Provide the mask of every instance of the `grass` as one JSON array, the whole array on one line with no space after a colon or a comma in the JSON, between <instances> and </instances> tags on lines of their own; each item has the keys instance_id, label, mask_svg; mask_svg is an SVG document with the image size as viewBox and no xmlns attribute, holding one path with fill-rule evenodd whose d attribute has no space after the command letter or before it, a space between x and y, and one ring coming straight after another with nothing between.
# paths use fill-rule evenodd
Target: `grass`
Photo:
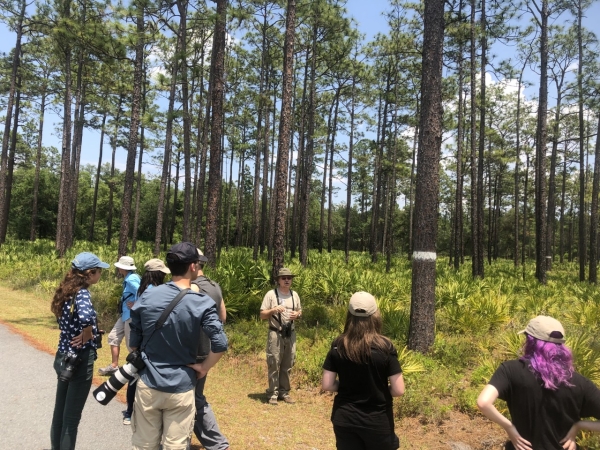
<instances>
[{"instance_id":1,"label":"grass","mask_svg":"<svg viewBox=\"0 0 600 450\"><path fill-rule=\"evenodd\" d=\"M205 392L216 414L221 428L230 440L232 449L243 450L253 448L268 450L293 449L335 449L335 440L329 418L331 411L333 396L319 391L315 386L308 382L306 372L299 369L293 371L293 395L297 402L293 405L280 405L273 407L266 403L266 368L264 350L266 335L265 323L245 323L245 325L227 326L233 348L210 373ZM54 355L59 334L56 322L49 310L50 297L46 294L13 289L4 283L0 283L0 321L13 331L24 336L30 344L43 351ZM441 424L434 428L416 417L397 421L397 433L401 437L402 449L429 448L439 448L440 430L444 430L444 438L469 442L476 436L498 435L497 431L481 419L475 420L465 415L449 415L453 425ZM240 334L246 335L249 329L256 335L254 340L261 343L260 349L256 346L238 351L235 343ZM102 367L110 362L110 349L106 346L99 350L95 368ZM45 376L55 376L51 368L41 368ZM94 376L94 384L101 384L107 378ZM301 347L298 356L307 357L308 349ZM93 299L99 288L92 285L91 290ZM119 394L118 401L124 402L124 389ZM473 425L477 432L465 431ZM194 437L195 448L201 448ZM120 351L125 355L124 344Z\"/></svg>"},{"instance_id":2,"label":"grass","mask_svg":"<svg viewBox=\"0 0 600 450\"><path fill-rule=\"evenodd\" d=\"M435 343L428 355L415 354L404 348L409 327L411 279L410 263L400 257L394 258L391 272L386 274L384 262L372 264L367 254L354 253L346 266L341 251L331 254L310 252L310 265L303 269L294 259L287 264L297 275L293 287L302 299L303 319L298 324L298 357L293 373L293 384L299 403L269 409L264 394L266 379L265 354L266 324L258 319L258 311L265 292L269 289L269 262L264 259L253 261L249 249L234 249L222 254L216 267L207 274L221 284L229 314L226 329L230 342L229 352L209 376L206 391L222 428L234 444L231 448L334 448L330 421L331 397L318 392L322 363L332 340L342 330L347 300L354 291L365 290L374 294L378 300L384 322L384 333L393 340L399 353L407 387L406 395L394 403L398 434L409 438L402 448L440 448L440 442L464 442L475 448L491 448L502 441L503 433L481 417L475 406L475 398L501 361L517 357L523 338L517 334L532 316L539 314L555 315L565 326L578 371L600 384L600 339L595 331L600 318L600 290L577 280L577 268L573 263L554 264L547 286L538 285L533 276L533 264L528 264L524 281L521 269L515 271L511 261L498 261L487 267L485 280L472 280L469 265L455 271L440 259L437 266ZM0 320L27 336L42 350L53 352L57 338L57 326L49 311L49 300L74 253L88 249L112 263L117 248L79 243L64 260L56 258L49 240L33 243L9 242L0 249ZM91 288L94 304L99 312L101 327L110 329L115 319L115 306L122 283L111 271L106 271L99 284ZM597 437L583 436L581 448L600 449ZM100 350L97 368L110 362L108 347ZM142 261L152 252L141 244L140 249L134 256L137 261ZM283 407L286 422L299 425L280 426Z\"/></svg>"}]
</instances>

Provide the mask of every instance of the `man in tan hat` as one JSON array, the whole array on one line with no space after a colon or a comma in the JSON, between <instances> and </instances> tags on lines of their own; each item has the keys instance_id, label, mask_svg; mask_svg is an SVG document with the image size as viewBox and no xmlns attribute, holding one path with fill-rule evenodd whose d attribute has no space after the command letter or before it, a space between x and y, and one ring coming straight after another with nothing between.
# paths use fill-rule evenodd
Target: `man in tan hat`
<instances>
[{"instance_id":1,"label":"man in tan hat","mask_svg":"<svg viewBox=\"0 0 600 450\"><path fill-rule=\"evenodd\" d=\"M287 403L295 403L289 394L290 388L290 373L295 361L296 351L296 335L294 321L301 317L302 311L300 299L297 293L291 290L292 279L295 275L287 268L281 268L278 273L276 283L276 288L267 292L260 309L260 319L269 321L269 330L266 349L268 372L268 386L267 393L270 405L277 405L279 399Z\"/></svg>"},{"instance_id":2,"label":"man in tan hat","mask_svg":"<svg viewBox=\"0 0 600 450\"><path fill-rule=\"evenodd\" d=\"M124 277L123 284L123 291L118 306L120 316L108 336L108 342L111 348L111 353L112 361L107 367L97 369L99 374L107 376L111 375L118 370L118 363L120 352L120 345L124 338L129 351L130 324L131 320L130 315L130 311L134 304L137 298L137 292L140 286L141 279L137 273L135 273L136 267L133 258L129 256L123 256L114 265L118 270L120 275Z\"/></svg>"}]
</instances>

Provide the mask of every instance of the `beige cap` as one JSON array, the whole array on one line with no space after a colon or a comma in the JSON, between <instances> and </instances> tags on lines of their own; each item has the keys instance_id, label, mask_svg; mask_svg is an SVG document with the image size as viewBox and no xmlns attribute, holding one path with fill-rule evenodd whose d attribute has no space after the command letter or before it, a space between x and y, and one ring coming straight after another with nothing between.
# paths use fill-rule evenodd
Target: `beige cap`
<instances>
[{"instance_id":1,"label":"beige cap","mask_svg":"<svg viewBox=\"0 0 600 450\"><path fill-rule=\"evenodd\" d=\"M155 259L148 260L144 265L144 269L147 271L160 271L166 274L167 274L171 273L170 269L166 267L163 261L159 259L153 258Z\"/></svg>"},{"instance_id":2,"label":"beige cap","mask_svg":"<svg viewBox=\"0 0 600 450\"><path fill-rule=\"evenodd\" d=\"M207 263L208 261L208 259L204 254L198 247L197 250L200 256L199 257L199 262L203 264Z\"/></svg>"},{"instance_id":3,"label":"beige cap","mask_svg":"<svg viewBox=\"0 0 600 450\"><path fill-rule=\"evenodd\" d=\"M136 268L133 258L129 256L122 256L117 263L113 263L115 267L129 271L137 270L136 269Z\"/></svg>"},{"instance_id":4,"label":"beige cap","mask_svg":"<svg viewBox=\"0 0 600 450\"><path fill-rule=\"evenodd\" d=\"M565 343L565 333L563 327L559 321L551 317L540 315L530 320L525 329L519 332L519 334L525 333L535 338L543 341L561 344Z\"/></svg>"},{"instance_id":5,"label":"beige cap","mask_svg":"<svg viewBox=\"0 0 600 450\"><path fill-rule=\"evenodd\" d=\"M359 317L368 317L375 313L378 309L376 301L372 294L365 292L361 291L353 294L349 301L348 310L352 315Z\"/></svg>"},{"instance_id":6,"label":"beige cap","mask_svg":"<svg viewBox=\"0 0 600 450\"><path fill-rule=\"evenodd\" d=\"M292 274L291 270L287 268L281 268L278 273L277 276L278 278L284 276L289 276L294 277L297 275L293 274Z\"/></svg>"}]
</instances>

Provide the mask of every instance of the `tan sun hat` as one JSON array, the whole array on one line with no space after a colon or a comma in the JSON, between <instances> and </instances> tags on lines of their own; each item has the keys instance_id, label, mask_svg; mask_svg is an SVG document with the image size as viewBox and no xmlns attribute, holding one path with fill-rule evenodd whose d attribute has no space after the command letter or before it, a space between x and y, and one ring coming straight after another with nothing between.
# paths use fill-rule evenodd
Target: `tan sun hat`
<instances>
[{"instance_id":1,"label":"tan sun hat","mask_svg":"<svg viewBox=\"0 0 600 450\"><path fill-rule=\"evenodd\" d=\"M199 261L204 264L208 262L208 259L204 254L198 247L197 250L200 256L199 257Z\"/></svg>"},{"instance_id":2,"label":"tan sun hat","mask_svg":"<svg viewBox=\"0 0 600 450\"><path fill-rule=\"evenodd\" d=\"M290 269L284 267L280 269L277 275L277 278L284 276L288 276L295 277L296 275L291 273Z\"/></svg>"},{"instance_id":3,"label":"tan sun hat","mask_svg":"<svg viewBox=\"0 0 600 450\"><path fill-rule=\"evenodd\" d=\"M378 309L376 301L373 295L366 292L361 291L353 294L349 301L348 310L352 315L359 317L368 317L375 313Z\"/></svg>"},{"instance_id":4,"label":"tan sun hat","mask_svg":"<svg viewBox=\"0 0 600 450\"><path fill-rule=\"evenodd\" d=\"M530 320L525 329L519 332L519 334L525 333L535 338L543 341L561 344L565 344L565 334L564 329L560 322L552 317L540 315Z\"/></svg>"},{"instance_id":5,"label":"tan sun hat","mask_svg":"<svg viewBox=\"0 0 600 450\"><path fill-rule=\"evenodd\" d=\"M167 268L162 260L154 258L155 259L148 260L144 265L145 272L146 271L160 271L166 274L170 274L171 272L169 268Z\"/></svg>"},{"instance_id":6,"label":"tan sun hat","mask_svg":"<svg viewBox=\"0 0 600 450\"><path fill-rule=\"evenodd\" d=\"M117 263L113 263L115 267L129 271L137 270L136 269L136 268L133 258L129 256L122 256Z\"/></svg>"}]
</instances>

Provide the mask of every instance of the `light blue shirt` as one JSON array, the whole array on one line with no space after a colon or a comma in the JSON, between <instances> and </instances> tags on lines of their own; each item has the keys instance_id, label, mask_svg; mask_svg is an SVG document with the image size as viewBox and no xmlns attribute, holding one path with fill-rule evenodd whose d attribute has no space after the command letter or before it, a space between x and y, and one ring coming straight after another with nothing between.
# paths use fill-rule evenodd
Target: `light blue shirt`
<instances>
[{"instance_id":1,"label":"light blue shirt","mask_svg":"<svg viewBox=\"0 0 600 450\"><path fill-rule=\"evenodd\" d=\"M186 365L196 363L196 349L203 331L209 337L212 352L219 353L227 350L228 341L217 313L215 303L209 296L191 291L183 297L167 318L162 328L153 333L154 327L164 310L181 290L172 281L145 291L135 304L131 311L130 336L130 346L144 350L142 355L147 366L140 371L141 380L150 388L169 393L179 393L191 391L196 386L196 372Z\"/></svg>"},{"instance_id":2,"label":"light blue shirt","mask_svg":"<svg viewBox=\"0 0 600 450\"><path fill-rule=\"evenodd\" d=\"M135 272L131 271L125 277L123 283L123 291L121 299L122 307L122 311L121 318L124 322L130 319L130 309L127 305L127 302L135 302L137 299L137 292L140 286L141 279Z\"/></svg>"}]
</instances>

